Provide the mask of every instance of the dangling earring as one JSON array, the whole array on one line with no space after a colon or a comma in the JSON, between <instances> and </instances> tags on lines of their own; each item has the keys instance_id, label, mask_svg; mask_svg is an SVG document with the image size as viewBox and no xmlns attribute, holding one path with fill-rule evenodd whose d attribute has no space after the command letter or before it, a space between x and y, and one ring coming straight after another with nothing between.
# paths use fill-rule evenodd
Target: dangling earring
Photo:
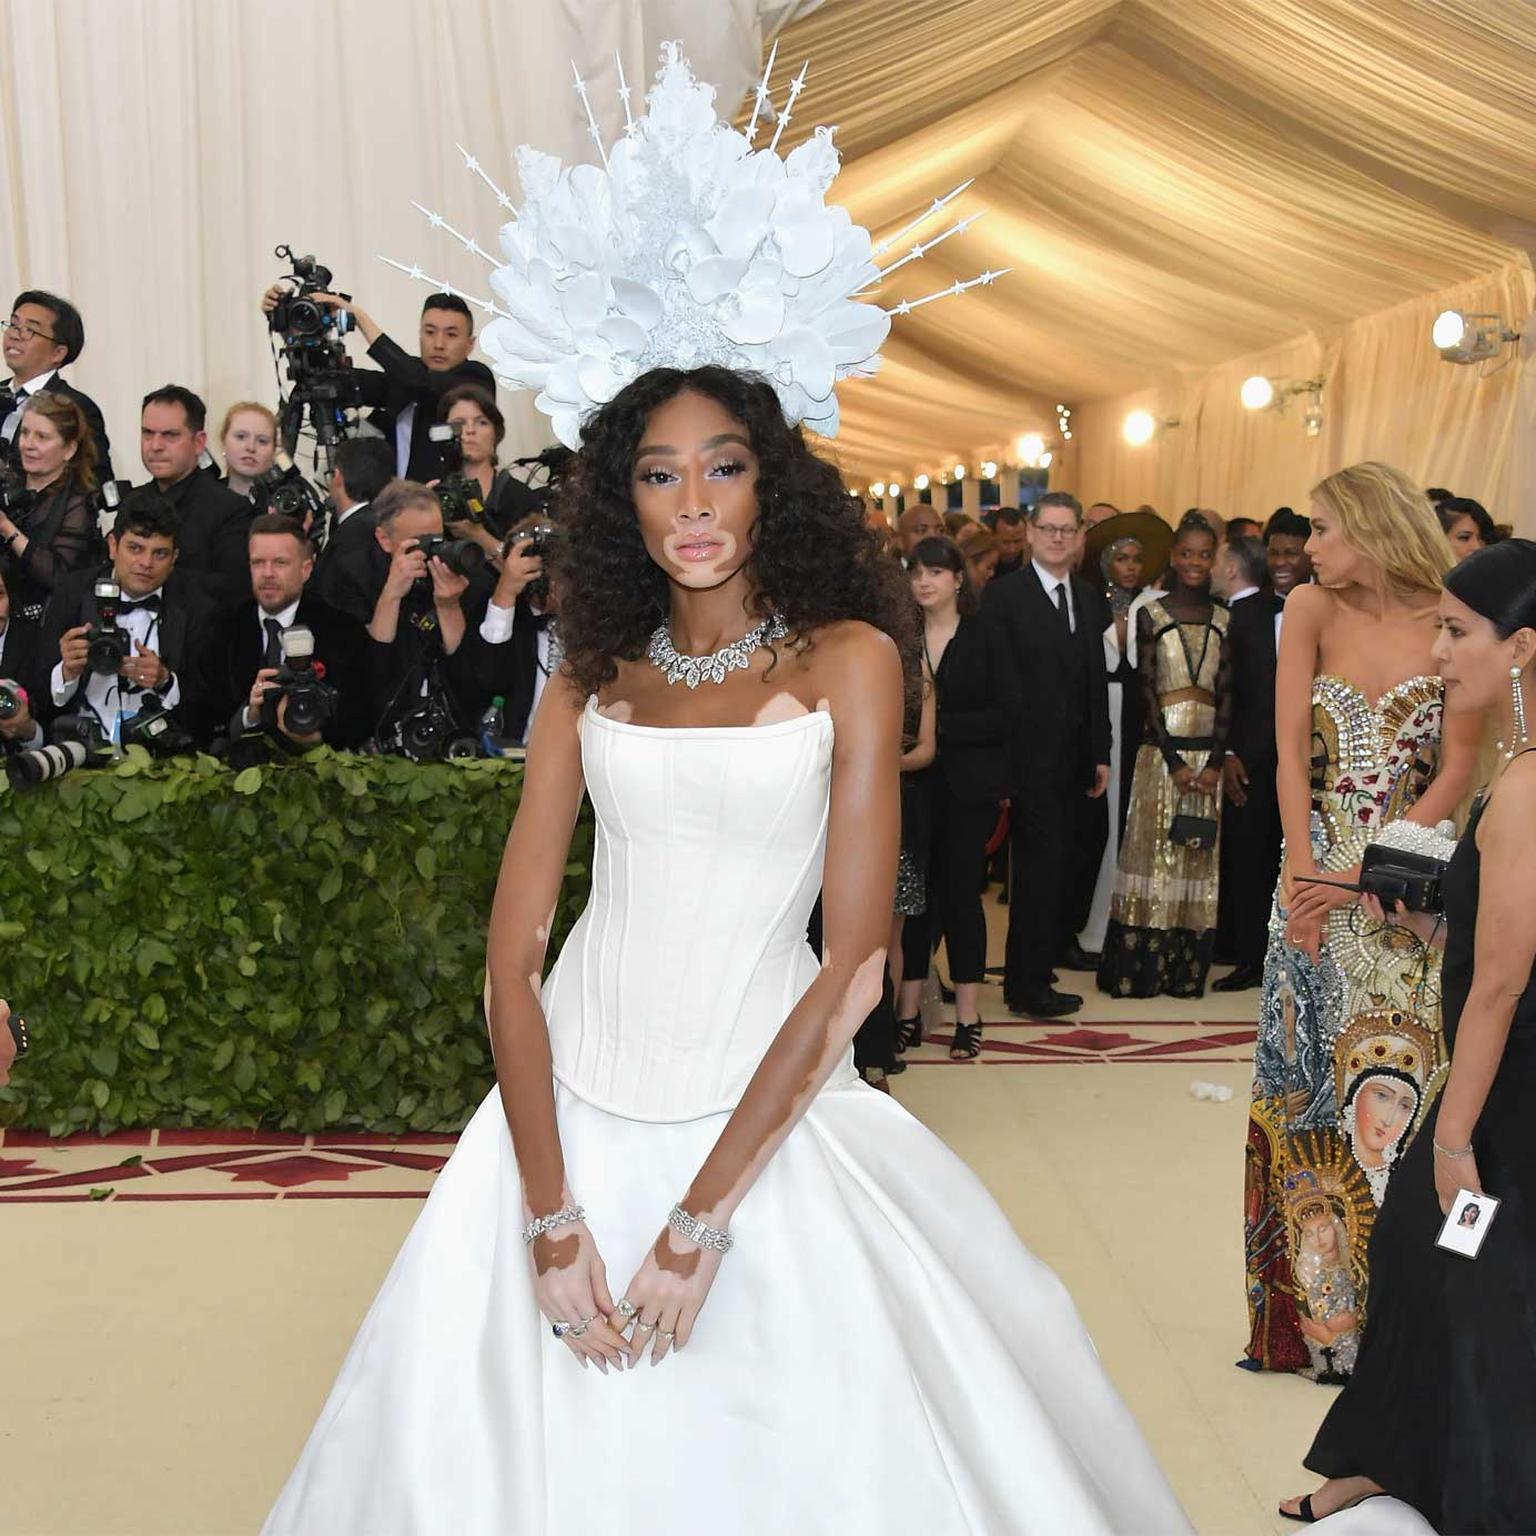
<instances>
[{"instance_id":1,"label":"dangling earring","mask_svg":"<svg viewBox=\"0 0 1536 1536\"><path fill-rule=\"evenodd\" d=\"M1520 749L1529 743L1522 675L1523 669L1513 665L1510 670L1512 701L1513 729L1511 745L1505 754L1506 760L1512 759Z\"/></svg>"}]
</instances>

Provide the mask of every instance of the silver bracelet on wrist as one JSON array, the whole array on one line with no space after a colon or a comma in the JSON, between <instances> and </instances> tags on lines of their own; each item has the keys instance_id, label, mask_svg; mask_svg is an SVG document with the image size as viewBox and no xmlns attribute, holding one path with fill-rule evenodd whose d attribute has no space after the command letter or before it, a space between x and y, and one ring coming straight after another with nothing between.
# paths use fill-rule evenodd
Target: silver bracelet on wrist
<instances>
[{"instance_id":1,"label":"silver bracelet on wrist","mask_svg":"<svg viewBox=\"0 0 1536 1536\"><path fill-rule=\"evenodd\" d=\"M584 1208L577 1206L568 1206L532 1221L523 1230L522 1236L525 1243L531 1243L537 1238L559 1227L585 1220Z\"/></svg>"},{"instance_id":2,"label":"silver bracelet on wrist","mask_svg":"<svg viewBox=\"0 0 1536 1536\"><path fill-rule=\"evenodd\" d=\"M697 1218L690 1215L679 1205L674 1206L668 1217L668 1226L702 1248L712 1249L724 1253L729 1252L734 1245L734 1238L726 1231L709 1227Z\"/></svg>"},{"instance_id":3,"label":"silver bracelet on wrist","mask_svg":"<svg viewBox=\"0 0 1536 1536\"><path fill-rule=\"evenodd\" d=\"M1462 1159L1473 1155L1474 1150L1470 1142L1466 1147L1459 1149L1453 1149L1444 1147L1436 1140L1432 1142L1434 1152L1449 1159Z\"/></svg>"}]
</instances>

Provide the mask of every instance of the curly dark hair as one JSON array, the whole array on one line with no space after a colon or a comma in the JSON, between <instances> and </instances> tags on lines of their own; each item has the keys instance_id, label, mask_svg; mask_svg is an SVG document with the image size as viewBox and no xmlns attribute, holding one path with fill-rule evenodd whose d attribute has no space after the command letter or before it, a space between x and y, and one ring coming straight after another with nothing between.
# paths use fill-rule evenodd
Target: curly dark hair
<instances>
[{"instance_id":1,"label":"curly dark hair","mask_svg":"<svg viewBox=\"0 0 1536 1536\"><path fill-rule=\"evenodd\" d=\"M566 670L582 693L591 696L617 676L619 662L642 658L651 634L669 613L669 581L645 549L632 492L633 466L650 413L687 390L714 400L745 427L759 464L759 512L745 569L752 590L751 611L760 618L777 611L789 625L791 648L808 649L819 628L841 620L862 620L892 636L902 656L910 700L920 685L915 607L899 567L866 521L862 503L844 488L837 467L813 453L800 429L787 424L774 389L760 376L712 365L689 370L657 369L640 376L595 413L583 428L581 448L559 491L558 518L563 533L554 557Z\"/></svg>"}]
</instances>

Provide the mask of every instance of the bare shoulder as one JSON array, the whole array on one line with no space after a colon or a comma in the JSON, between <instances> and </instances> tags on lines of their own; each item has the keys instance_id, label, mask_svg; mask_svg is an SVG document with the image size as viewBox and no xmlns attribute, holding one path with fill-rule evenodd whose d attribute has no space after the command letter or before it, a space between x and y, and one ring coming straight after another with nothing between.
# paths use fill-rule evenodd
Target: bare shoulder
<instances>
[{"instance_id":1,"label":"bare shoulder","mask_svg":"<svg viewBox=\"0 0 1536 1536\"><path fill-rule=\"evenodd\" d=\"M1332 594L1325 588L1315 584L1307 583L1296 587L1285 600L1285 615L1287 626L1298 620L1319 626L1333 610L1334 602Z\"/></svg>"},{"instance_id":2,"label":"bare shoulder","mask_svg":"<svg viewBox=\"0 0 1536 1536\"><path fill-rule=\"evenodd\" d=\"M1528 751L1515 758L1499 778L1490 799L1483 824L1479 828L1479 844L1484 847L1500 845L1519 850L1521 859L1528 857L1528 848L1536 822L1536 751ZM1486 843L1482 836L1485 827L1490 835Z\"/></svg>"},{"instance_id":3,"label":"bare shoulder","mask_svg":"<svg viewBox=\"0 0 1536 1536\"><path fill-rule=\"evenodd\" d=\"M895 642L882 630L862 620L843 620L816 629L806 661L818 683L829 692L834 688L843 693L868 691L892 680L899 689L901 676L901 661Z\"/></svg>"}]
</instances>

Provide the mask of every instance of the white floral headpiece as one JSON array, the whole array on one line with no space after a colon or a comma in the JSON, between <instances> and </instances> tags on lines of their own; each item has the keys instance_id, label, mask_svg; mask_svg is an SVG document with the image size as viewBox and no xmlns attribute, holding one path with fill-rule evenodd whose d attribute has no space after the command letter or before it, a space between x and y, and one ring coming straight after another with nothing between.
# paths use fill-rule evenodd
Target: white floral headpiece
<instances>
[{"instance_id":1,"label":"white floral headpiece","mask_svg":"<svg viewBox=\"0 0 1536 1536\"><path fill-rule=\"evenodd\" d=\"M840 165L830 129L822 128L783 158L776 152L807 71L793 79L769 146L754 150L758 118L771 105L767 82L775 61L770 55L745 135L716 117L713 87L696 81L676 42L667 44L644 116L633 118L620 64L626 133L606 150L578 71L576 83L603 164L572 166L524 145L515 156L525 201L520 210L463 148L466 167L481 177L512 217L500 230L501 262L418 203L421 213L489 263L492 300L463 296L490 316L480 342L500 380L513 388L533 388L560 441L575 448L583 420L635 378L653 368L716 365L759 372L772 383L788 420L832 436L838 428L837 380L874 374L892 316L1002 276L995 271L887 309L857 297L886 274L970 225L965 218L882 270L876 259L965 189L958 187L878 249L842 207L824 201ZM460 292L411 266L384 261L444 291Z\"/></svg>"}]
</instances>

